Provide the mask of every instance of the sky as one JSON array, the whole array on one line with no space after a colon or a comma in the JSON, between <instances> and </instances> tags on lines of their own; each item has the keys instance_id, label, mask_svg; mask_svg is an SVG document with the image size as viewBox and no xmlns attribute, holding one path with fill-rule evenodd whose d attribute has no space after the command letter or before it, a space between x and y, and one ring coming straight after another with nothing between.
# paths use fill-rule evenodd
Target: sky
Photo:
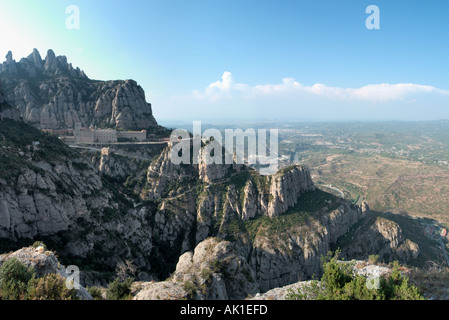
<instances>
[{"instance_id":1,"label":"sky","mask_svg":"<svg viewBox=\"0 0 449 320\"><path fill-rule=\"evenodd\" d=\"M16 61L28 56L36 47L44 59L48 49L53 49L56 55L65 55L72 64L79 67L93 80L134 79L142 86L159 122L178 120L185 121L212 119L225 120L416 120L449 119L449 1L441 0L414 1L410 0L195 0L130 0L126 1L104 0L0 0L0 62L10 49ZM379 29L367 29L366 20L371 20L373 12L366 9L373 4L379 9ZM76 6L79 12L78 20L74 20L74 13L69 6ZM73 29L75 21L80 24Z\"/></svg>"}]
</instances>

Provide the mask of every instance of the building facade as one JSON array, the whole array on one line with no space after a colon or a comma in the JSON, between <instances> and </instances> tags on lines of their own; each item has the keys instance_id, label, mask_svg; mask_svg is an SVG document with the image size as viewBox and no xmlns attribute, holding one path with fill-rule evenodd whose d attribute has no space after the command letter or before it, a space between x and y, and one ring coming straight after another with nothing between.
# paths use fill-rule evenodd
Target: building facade
<instances>
[{"instance_id":1,"label":"building facade","mask_svg":"<svg viewBox=\"0 0 449 320\"><path fill-rule=\"evenodd\" d=\"M147 134L146 130L141 130L143 131L118 131L117 134L117 138L120 139L120 138L133 140L140 141L145 141L147 138Z\"/></svg>"},{"instance_id":2,"label":"building facade","mask_svg":"<svg viewBox=\"0 0 449 320\"><path fill-rule=\"evenodd\" d=\"M147 138L147 134L146 130L138 131L118 131L111 129L100 129L82 128L80 123L76 123L73 131L74 135L74 142L83 144L100 143L116 143L120 139L124 139L136 141L145 141Z\"/></svg>"},{"instance_id":3,"label":"building facade","mask_svg":"<svg viewBox=\"0 0 449 320\"><path fill-rule=\"evenodd\" d=\"M80 124L76 123L74 131L75 143L82 143L86 144L93 143L117 143L117 131L110 129L100 129L82 128Z\"/></svg>"}]
</instances>

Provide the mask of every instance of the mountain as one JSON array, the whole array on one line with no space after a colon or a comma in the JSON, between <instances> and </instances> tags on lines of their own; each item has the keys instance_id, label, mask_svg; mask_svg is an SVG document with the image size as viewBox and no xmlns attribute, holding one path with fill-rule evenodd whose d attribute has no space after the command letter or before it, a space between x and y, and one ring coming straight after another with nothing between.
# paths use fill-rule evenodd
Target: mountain
<instances>
[{"instance_id":1,"label":"mountain","mask_svg":"<svg viewBox=\"0 0 449 320\"><path fill-rule=\"evenodd\" d=\"M26 122L41 129L73 129L76 122L80 122L82 126L107 127L119 129L149 129L158 127L157 123L153 116L151 104L146 103L144 90L134 80L99 81L89 79L83 71L78 68L74 68L65 56L56 56L52 49L48 50L46 57L42 59L40 54L35 48L32 53L18 62L14 60L10 50L6 56L6 61L0 64L0 76L6 100L9 104L17 107L21 115Z\"/></svg>"},{"instance_id":2,"label":"mountain","mask_svg":"<svg viewBox=\"0 0 449 320\"><path fill-rule=\"evenodd\" d=\"M0 123L0 155L2 159L0 167L0 235L3 251L15 250L41 239L59 254L63 263L78 265L83 272L83 279L90 285L97 283L103 284L119 262L130 260L138 267L140 280L164 280L176 270L177 277L183 277L178 271L181 265L189 265L189 273L201 273L195 261L205 260L205 265L213 264L216 258L223 262L223 270L238 272L246 284L236 285L231 278L223 279L227 285L226 298L243 298L248 294L306 279L319 271L320 256L326 253L330 246L369 210L354 206L315 188L307 168L295 166L266 177L249 168L243 168L239 171L226 171L218 168L213 172L226 172L226 175L208 175L207 181L201 173L205 164L169 166L165 156L173 146L151 153L138 160L130 150L97 154L82 154L69 148L55 137L19 121L4 118ZM211 250L209 254L188 260L189 252L195 252L208 243ZM243 264L235 270L234 258L239 257Z\"/></svg>"},{"instance_id":3,"label":"mountain","mask_svg":"<svg viewBox=\"0 0 449 320\"><path fill-rule=\"evenodd\" d=\"M4 118L0 122L0 200L0 252L6 252L30 245L35 239L42 239L58 252L62 260L82 267L84 278L93 272L95 279L104 272L114 270L117 263L125 259L132 259L142 271L150 269L149 257L151 253L151 229L145 217L152 208L150 204L140 208L135 208L133 201L127 198L116 185L101 174L88 158L71 149L54 136L43 132L22 122Z\"/></svg>"},{"instance_id":4,"label":"mountain","mask_svg":"<svg viewBox=\"0 0 449 320\"><path fill-rule=\"evenodd\" d=\"M240 164L208 164L199 157L198 164L175 164L169 159L176 143L137 145L116 145L100 150L78 151L67 146L52 134L42 132L39 128L66 128L80 120L84 126L93 125L126 128L144 127L159 128L151 113L151 106L146 102L142 89L133 81L96 81L88 79L82 71L71 66L65 57L56 57L50 49L43 61L36 49L30 56L16 63L9 52L6 62L1 65L0 112L0 252L7 252L29 246L36 241L42 241L58 254L61 263L80 267L82 286L105 285L115 277L117 266L129 262L137 268L134 277L142 286L135 293L135 299L180 298L209 299L240 299L310 278L321 273L321 258L336 246L342 246L342 252L350 258L354 255L366 256L379 253L382 259L399 257L411 261L429 257L421 252L428 247L418 245L420 238L414 237L414 224L405 227L402 221L396 222L390 217L376 217L365 201L355 204L318 188L314 183L308 168L299 164L286 167L269 176L260 175L256 169ZM200 155L209 152L207 141L201 145Z\"/></svg>"}]
</instances>

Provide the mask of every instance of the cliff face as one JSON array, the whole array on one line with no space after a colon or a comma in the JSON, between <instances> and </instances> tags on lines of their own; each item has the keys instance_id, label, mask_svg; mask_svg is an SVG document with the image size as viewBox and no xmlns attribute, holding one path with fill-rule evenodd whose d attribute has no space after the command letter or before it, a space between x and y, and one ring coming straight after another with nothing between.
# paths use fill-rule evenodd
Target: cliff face
<instances>
[{"instance_id":1,"label":"cliff face","mask_svg":"<svg viewBox=\"0 0 449 320\"><path fill-rule=\"evenodd\" d=\"M82 171L75 170L73 164L55 163L53 167L47 163L41 162L36 164L37 172L29 168L25 169L17 178L17 184L13 187L6 185L2 185L2 191L0 195L0 236L7 238L12 234L16 234L20 237L33 237L37 235L49 235L67 229L78 217L82 217L88 213L86 196L101 190L102 184L99 177L88 170ZM89 199L93 208L100 207L103 202L101 198ZM60 195L61 189L70 190L70 194Z\"/></svg>"},{"instance_id":2,"label":"cliff face","mask_svg":"<svg viewBox=\"0 0 449 320\"><path fill-rule=\"evenodd\" d=\"M18 63L13 59L11 51L6 57L6 61L0 65L0 75L7 102L19 109L21 115L26 122L41 129L60 129L73 128L75 123L79 122L84 126L112 127L119 129L146 129L158 125L152 114L151 105L146 102L143 89L133 80L105 81L90 80L80 68L73 68L65 56L56 56L52 50L48 50L46 58L42 59L36 48L27 58L22 58Z\"/></svg>"},{"instance_id":3,"label":"cliff face","mask_svg":"<svg viewBox=\"0 0 449 320\"><path fill-rule=\"evenodd\" d=\"M4 93L2 89L1 82L0 83L0 119L5 118L7 118L15 120L19 120L21 119L20 112L9 104L6 101Z\"/></svg>"},{"instance_id":4,"label":"cliff face","mask_svg":"<svg viewBox=\"0 0 449 320\"><path fill-rule=\"evenodd\" d=\"M66 259L77 259L85 264L95 263L103 270L114 269L116 264L123 259L131 259L143 272L152 269L148 259L152 249L152 231L145 218L153 209L148 206L135 207L133 202L120 192L114 183L102 176L89 160L67 147L57 139L21 122L4 119L0 121L0 156L2 160L0 164L0 233L1 243L11 249L22 243L31 243L35 240L45 240Z\"/></svg>"},{"instance_id":5,"label":"cliff face","mask_svg":"<svg viewBox=\"0 0 449 320\"><path fill-rule=\"evenodd\" d=\"M353 207L345 202L336 205L339 206L330 212L326 210L316 212L307 223L301 223L290 225L286 224L281 232L267 232L271 227L269 223L256 229L254 239L242 228L237 238L231 241L222 238L209 237L198 243L193 250L186 252L180 256L175 271L170 279L162 282L144 284L134 299L169 299L175 297L179 298L212 299L242 299L278 287L309 279L314 275L319 275L321 266L320 258L325 255L337 238L346 233L352 225L368 214L368 208ZM269 219L274 219L276 224L285 222L278 217Z\"/></svg>"},{"instance_id":6,"label":"cliff face","mask_svg":"<svg viewBox=\"0 0 449 320\"><path fill-rule=\"evenodd\" d=\"M160 199L165 192L174 195L179 194L181 190L173 188L173 183L177 186L187 185L186 181L194 179L197 183L206 186L228 186L233 185L238 189L226 191L229 206L244 220L260 215L273 217L283 213L296 204L298 198L302 193L314 190L315 188L308 169L302 166L295 166L282 170L271 176L260 176L257 171L246 166L234 164L209 165L200 160L197 165L181 164L174 164L170 159L171 147L166 147L158 158L148 168L147 180L148 184L147 195L148 199ZM214 198L210 196L214 191L208 190L209 197L203 199L200 194L199 202L207 201L206 206L213 206ZM219 194L225 189L220 188ZM200 152L204 152L204 146ZM240 202L236 205L235 201Z\"/></svg>"},{"instance_id":7,"label":"cliff face","mask_svg":"<svg viewBox=\"0 0 449 320\"><path fill-rule=\"evenodd\" d=\"M320 258L327 253L338 238L348 232L352 226L370 212L365 202L359 207L315 188L308 169L302 166L291 166L271 176L260 176L256 171L243 167L236 170L230 165L224 168L204 169L205 164L191 165L174 165L170 160L170 146L148 168L147 194L158 199L160 204L154 218L159 244L168 243L164 247L177 248L177 259L167 260L165 265L177 266L170 280L158 283L145 284L135 299L183 297L193 294L196 299L243 299L248 295L307 279L320 272ZM226 173L209 175L206 180L201 172ZM185 291L186 286L192 289L190 293ZM167 259L161 254L161 260Z\"/></svg>"},{"instance_id":8,"label":"cliff face","mask_svg":"<svg viewBox=\"0 0 449 320\"><path fill-rule=\"evenodd\" d=\"M251 255L251 266L254 268L261 292L277 287L284 286L302 280L307 280L320 273L321 265L320 258L325 256L339 237L347 233L352 226L369 213L368 208L354 207L346 202L339 202L335 200L336 209L330 210L326 209L316 212L303 224L298 223L284 229L285 234L263 232L263 228L259 229L253 244Z\"/></svg>"},{"instance_id":9,"label":"cliff face","mask_svg":"<svg viewBox=\"0 0 449 320\"><path fill-rule=\"evenodd\" d=\"M362 220L358 227L351 232L351 240L346 236L340 239L343 254L347 257L362 259L368 259L369 255L374 253L378 256L380 261L390 262L396 260L404 264L418 265L425 261L433 260L432 256L437 256L441 254L438 250L437 245L425 238L424 226L414 219L391 215L386 215L383 217L378 214L370 216ZM419 242L422 246L420 248ZM393 221L398 220L399 222Z\"/></svg>"},{"instance_id":10,"label":"cliff face","mask_svg":"<svg viewBox=\"0 0 449 320\"><path fill-rule=\"evenodd\" d=\"M295 166L289 170L285 170L285 169L271 177L270 195L273 200L269 202L267 215L271 217L284 213L290 207L295 205L299 196L306 191L311 191L316 189L310 176L308 168Z\"/></svg>"},{"instance_id":11,"label":"cliff face","mask_svg":"<svg viewBox=\"0 0 449 320\"><path fill-rule=\"evenodd\" d=\"M0 181L0 238L19 242L25 239L49 241L62 257L82 262L81 270L86 264L109 272L119 261L130 260L139 268L139 280L157 279L163 280L175 271L176 283L144 286L150 291L142 297L159 296L166 286L181 294L185 293L178 283L190 282L204 289L196 298L243 298L250 294L306 279L319 272L321 255L326 254L332 244L363 216L369 212L367 206L357 207L315 188L307 168L295 166L282 170L272 176L262 176L249 168L232 169L212 182L204 181L199 170L202 165L174 165L169 159L170 147L165 148L151 163L150 154L142 151L117 154L110 150L99 155L82 155L70 149L55 138L23 123L10 120L1 120L0 139L5 148L0 148L2 175ZM149 156L144 159L130 158L136 154Z\"/></svg>"}]
</instances>

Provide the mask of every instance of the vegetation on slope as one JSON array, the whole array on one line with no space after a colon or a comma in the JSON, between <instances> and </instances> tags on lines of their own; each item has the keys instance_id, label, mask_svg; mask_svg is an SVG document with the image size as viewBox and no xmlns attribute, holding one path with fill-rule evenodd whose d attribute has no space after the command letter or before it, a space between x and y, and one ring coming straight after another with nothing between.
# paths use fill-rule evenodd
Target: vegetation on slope
<instances>
[{"instance_id":1,"label":"vegetation on slope","mask_svg":"<svg viewBox=\"0 0 449 320\"><path fill-rule=\"evenodd\" d=\"M312 280L311 284L304 287L300 287L296 293L291 289L286 298L289 300L424 300L423 296L416 286L409 284L409 279L401 273L399 263L394 263L391 274L387 277L380 277L378 287L372 283L368 286L367 277L360 275L356 275L350 264L346 263L342 263L337 260L339 252L337 250L334 255L330 254L322 259L323 273L320 282Z\"/></svg>"}]
</instances>

